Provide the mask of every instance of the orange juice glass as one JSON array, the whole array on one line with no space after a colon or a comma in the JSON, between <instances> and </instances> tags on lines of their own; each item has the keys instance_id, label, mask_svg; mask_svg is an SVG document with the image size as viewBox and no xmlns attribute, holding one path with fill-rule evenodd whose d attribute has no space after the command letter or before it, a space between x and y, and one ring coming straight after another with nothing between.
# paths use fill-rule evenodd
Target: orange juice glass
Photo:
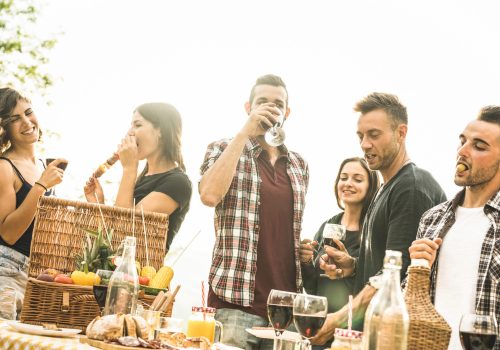
<instances>
[{"instance_id":1,"label":"orange juice glass","mask_svg":"<svg viewBox=\"0 0 500 350\"><path fill-rule=\"evenodd\" d=\"M206 337L212 344L215 340L219 341L222 337L222 324L214 319L216 309L209 307L200 307L192 306L192 313L187 323L187 337ZM218 339L214 339L215 337L217 327L219 329L218 334Z\"/></svg>"}]
</instances>

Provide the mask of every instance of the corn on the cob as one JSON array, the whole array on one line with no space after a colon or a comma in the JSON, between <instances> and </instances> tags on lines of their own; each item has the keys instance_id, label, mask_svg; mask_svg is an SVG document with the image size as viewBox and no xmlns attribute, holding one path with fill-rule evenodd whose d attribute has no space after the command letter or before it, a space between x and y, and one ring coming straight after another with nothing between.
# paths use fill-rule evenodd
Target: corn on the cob
<instances>
[{"instance_id":1,"label":"corn on the cob","mask_svg":"<svg viewBox=\"0 0 500 350\"><path fill-rule=\"evenodd\" d=\"M149 286L155 288L164 288L168 287L174 275L174 272L172 268L168 266L164 266L160 268L160 269L149 283Z\"/></svg>"},{"instance_id":2,"label":"corn on the cob","mask_svg":"<svg viewBox=\"0 0 500 350\"><path fill-rule=\"evenodd\" d=\"M141 268L140 276L147 277L148 277L150 281L151 281L156 274L156 270L154 267L150 266L145 266Z\"/></svg>"}]
</instances>

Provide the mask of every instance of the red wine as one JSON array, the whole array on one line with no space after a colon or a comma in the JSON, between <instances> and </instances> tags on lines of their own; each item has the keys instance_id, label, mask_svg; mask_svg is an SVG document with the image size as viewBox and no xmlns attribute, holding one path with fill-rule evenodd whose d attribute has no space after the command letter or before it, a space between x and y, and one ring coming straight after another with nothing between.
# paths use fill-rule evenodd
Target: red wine
<instances>
[{"instance_id":1,"label":"red wine","mask_svg":"<svg viewBox=\"0 0 500 350\"><path fill-rule=\"evenodd\" d=\"M273 305L268 304L267 307L268 317L273 328L281 333L289 326L292 320L293 316L293 306L283 305Z\"/></svg>"},{"instance_id":2,"label":"red wine","mask_svg":"<svg viewBox=\"0 0 500 350\"><path fill-rule=\"evenodd\" d=\"M107 294L107 290L108 286L106 285L94 285L93 288L93 293L96 300L101 310L105 307L105 305Z\"/></svg>"},{"instance_id":3,"label":"red wine","mask_svg":"<svg viewBox=\"0 0 500 350\"><path fill-rule=\"evenodd\" d=\"M295 314L293 317L295 326L301 335L306 338L310 338L314 337L324 324L326 318L326 314L322 316L314 315L299 315Z\"/></svg>"},{"instance_id":4,"label":"red wine","mask_svg":"<svg viewBox=\"0 0 500 350\"><path fill-rule=\"evenodd\" d=\"M332 238L324 238L323 241L324 245L327 245L333 247L337 249L340 249L337 244L336 244Z\"/></svg>"},{"instance_id":5,"label":"red wine","mask_svg":"<svg viewBox=\"0 0 500 350\"><path fill-rule=\"evenodd\" d=\"M491 350L494 348L496 340L496 334L483 334L466 332L460 331L460 338L462 346L465 350Z\"/></svg>"}]
</instances>

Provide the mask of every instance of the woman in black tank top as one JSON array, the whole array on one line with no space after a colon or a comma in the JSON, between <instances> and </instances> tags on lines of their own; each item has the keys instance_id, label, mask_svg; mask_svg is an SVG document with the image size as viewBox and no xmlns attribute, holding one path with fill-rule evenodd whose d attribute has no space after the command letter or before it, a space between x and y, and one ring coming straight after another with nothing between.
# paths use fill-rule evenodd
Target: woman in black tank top
<instances>
[{"instance_id":1,"label":"woman in black tank top","mask_svg":"<svg viewBox=\"0 0 500 350\"><path fill-rule=\"evenodd\" d=\"M134 112L130 129L117 150L123 170L115 205L120 207L131 208L135 205L147 211L169 214L169 228L167 238L167 250L176 233L177 233L188 210L192 191L191 183L186 174L181 151L181 139L182 123L180 114L172 105L165 103L148 103L138 106ZM96 177L91 177L84 188L86 199L90 202L97 202L104 203L104 196L102 188ZM146 159L146 166L139 175L138 161Z\"/></svg>"},{"instance_id":2,"label":"woman in black tank top","mask_svg":"<svg viewBox=\"0 0 500 350\"><path fill-rule=\"evenodd\" d=\"M43 162L37 159L35 151L35 145L40 139L41 133L37 118L32 108L30 100L12 88L0 88L0 290L9 287L16 289L18 309L20 309L27 279L26 273L30 248L34 218L39 197L50 194L51 188L61 182L63 177L63 171L56 166L66 160L58 159L45 168Z\"/></svg>"}]
</instances>

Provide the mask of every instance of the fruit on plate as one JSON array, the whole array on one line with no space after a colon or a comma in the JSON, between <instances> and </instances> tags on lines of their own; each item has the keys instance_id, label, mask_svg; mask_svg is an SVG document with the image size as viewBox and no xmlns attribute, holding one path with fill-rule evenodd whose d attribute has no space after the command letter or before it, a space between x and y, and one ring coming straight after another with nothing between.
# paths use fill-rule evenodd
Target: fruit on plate
<instances>
[{"instance_id":1,"label":"fruit on plate","mask_svg":"<svg viewBox=\"0 0 500 350\"><path fill-rule=\"evenodd\" d=\"M160 268L160 269L149 283L149 286L155 288L167 288L169 285L174 275L174 272L172 268L168 266L164 266Z\"/></svg>"},{"instance_id":2,"label":"fruit on plate","mask_svg":"<svg viewBox=\"0 0 500 350\"><path fill-rule=\"evenodd\" d=\"M156 274L157 273L155 268L152 266L143 266L140 272L140 276L144 276L149 278L151 281Z\"/></svg>"},{"instance_id":3,"label":"fruit on plate","mask_svg":"<svg viewBox=\"0 0 500 350\"><path fill-rule=\"evenodd\" d=\"M68 276L64 274L59 274L54 278L54 282L66 284L74 284L73 280Z\"/></svg>"}]
</instances>

